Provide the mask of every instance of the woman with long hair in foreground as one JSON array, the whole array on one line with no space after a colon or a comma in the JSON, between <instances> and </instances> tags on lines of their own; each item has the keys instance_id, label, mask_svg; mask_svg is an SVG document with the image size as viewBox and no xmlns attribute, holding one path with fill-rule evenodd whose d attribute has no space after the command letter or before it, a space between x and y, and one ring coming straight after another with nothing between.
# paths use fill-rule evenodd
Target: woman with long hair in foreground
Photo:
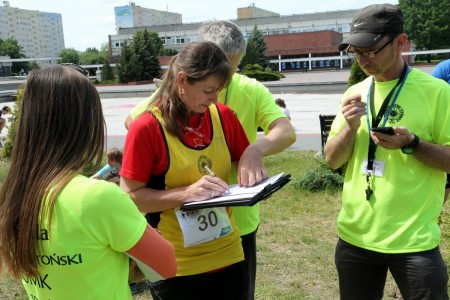
<instances>
[{"instance_id":1,"label":"woman with long hair in foreground","mask_svg":"<svg viewBox=\"0 0 450 300\"><path fill-rule=\"evenodd\" d=\"M129 257L133 258L150 281L155 281L175 276L176 264L173 246L147 225L146 220L126 193L114 184L85 177L80 173L90 162L97 168L102 160L104 145L105 123L98 93L87 77L77 70L77 66L56 66L45 69L32 71L27 79L9 171L0 192L0 265L15 278L20 278L30 299L131 299L128 282L129 268Z\"/></svg>"}]
</instances>

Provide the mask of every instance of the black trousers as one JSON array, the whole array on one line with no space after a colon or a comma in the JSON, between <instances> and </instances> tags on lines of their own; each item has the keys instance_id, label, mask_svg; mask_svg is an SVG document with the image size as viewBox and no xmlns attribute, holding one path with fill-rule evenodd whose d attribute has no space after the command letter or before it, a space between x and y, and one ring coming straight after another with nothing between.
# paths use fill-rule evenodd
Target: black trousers
<instances>
[{"instance_id":1,"label":"black trousers","mask_svg":"<svg viewBox=\"0 0 450 300\"><path fill-rule=\"evenodd\" d=\"M213 299L222 300L245 300L244 281L244 262L239 262L220 271L209 273L204 273L187 276L180 276L164 280L154 283L150 283L150 291L154 300L209 300Z\"/></svg>"},{"instance_id":2,"label":"black trousers","mask_svg":"<svg viewBox=\"0 0 450 300\"><path fill-rule=\"evenodd\" d=\"M345 300L363 299L368 300L382 299L388 269L390 271L399 288L404 300L424 300L429 299L444 300L448 299L447 288L448 277L446 266L439 251L439 247L426 251L413 253L395 254L386 254L359 248L339 239L335 253L335 262L339 277L340 299Z\"/></svg>"},{"instance_id":3,"label":"black trousers","mask_svg":"<svg viewBox=\"0 0 450 300\"><path fill-rule=\"evenodd\" d=\"M257 228L255 231L246 235L241 236L245 260L244 262L245 272L245 276L246 276L245 280L246 300L253 300L255 293L255 287L256 275L257 261L256 240Z\"/></svg>"}]
</instances>

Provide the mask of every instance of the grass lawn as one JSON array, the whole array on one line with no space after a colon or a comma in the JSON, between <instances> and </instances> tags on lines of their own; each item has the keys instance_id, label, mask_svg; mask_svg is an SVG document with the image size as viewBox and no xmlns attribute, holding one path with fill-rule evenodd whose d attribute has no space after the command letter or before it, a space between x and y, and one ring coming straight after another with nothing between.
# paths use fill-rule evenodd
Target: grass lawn
<instances>
[{"instance_id":1,"label":"grass lawn","mask_svg":"<svg viewBox=\"0 0 450 300\"><path fill-rule=\"evenodd\" d=\"M340 208L340 192L324 192L312 193L296 189L294 182L316 167L318 163L314 158L315 151L286 151L280 154L272 156L266 159L266 164L271 176L282 171L292 174L292 182L269 198L261 203L261 221L259 229L257 242L258 250L258 264L256 294L256 299L290 299L294 300L303 299L325 300L338 299L338 290L337 275L334 265L334 249L337 239L336 218ZM5 275L0 282L0 299L26 299L20 284ZM444 208L442 216L442 236L441 249L446 263L450 262L449 211L448 206ZM385 290L385 299L401 299L394 282L389 277ZM141 294L134 296L134 300L152 299L148 292L142 292L142 285L140 285ZM0 162L0 182L2 182L7 165Z\"/></svg>"}]
</instances>

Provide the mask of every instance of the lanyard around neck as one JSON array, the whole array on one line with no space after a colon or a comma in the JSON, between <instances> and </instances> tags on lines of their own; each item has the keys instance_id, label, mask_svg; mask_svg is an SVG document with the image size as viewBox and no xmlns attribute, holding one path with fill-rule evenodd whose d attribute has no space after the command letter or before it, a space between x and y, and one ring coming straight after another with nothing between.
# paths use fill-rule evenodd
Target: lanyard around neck
<instances>
[{"instance_id":1,"label":"lanyard around neck","mask_svg":"<svg viewBox=\"0 0 450 300\"><path fill-rule=\"evenodd\" d=\"M399 79L396 84L391 90L384 100L378 113L375 118L374 115L375 108L374 101L374 80L372 79L371 85L367 97L366 114L366 118L368 127L369 135L368 163L367 167L369 171L373 170L373 162L375 158L376 145L373 141L370 136L370 132L372 127L378 127L384 115L384 119L382 125L384 127L395 104L406 79L410 69L408 65L404 63L403 71ZM399 87L391 103L388 107L393 94L397 87ZM369 120L369 115L371 116L372 126ZM370 105L370 111L368 110Z\"/></svg>"},{"instance_id":2,"label":"lanyard around neck","mask_svg":"<svg viewBox=\"0 0 450 300\"><path fill-rule=\"evenodd\" d=\"M375 108L374 101L374 79L372 78L371 86L367 95L366 119L368 126L368 130L370 131L372 127L377 127L380 123L384 115L384 118L382 126L384 127L394 106L397 99L410 70L409 66L408 66L405 61L402 73L399 79L396 84L391 90L384 100L376 117L374 117ZM393 94L395 89L399 86L393 100L391 104L388 109L387 107ZM372 126L370 125L369 115L371 116ZM370 111L368 110L370 106Z\"/></svg>"},{"instance_id":3,"label":"lanyard around neck","mask_svg":"<svg viewBox=\"0 0 450 300\"><path fill-rule=\"evenodd\" d=\"M375 106L374 103L374 79L372 79L371 85L367 97L366 104L366 119L368 127L369 135L368 157L367 162L367 172L366 180L368 185L366 191L366 200L370 200L370 196L371 196L373 192L371 186L370 176L373 171L373 166L375 158L375 154L377 146L374 142L370 136L370 132L372 127L369 118L369 105L370 107L370 114L373 127L378 127L384 115L382 127L384 127L394 106L396 101L403 86L410 70L409 66L408 66L405 61L402 73L399 79L396 84L386 97L384 100L376 117L374 117ZM397 92L396 92L391 104L387 107L393 94L398 86Z\"/></svg>"}]
</instances>

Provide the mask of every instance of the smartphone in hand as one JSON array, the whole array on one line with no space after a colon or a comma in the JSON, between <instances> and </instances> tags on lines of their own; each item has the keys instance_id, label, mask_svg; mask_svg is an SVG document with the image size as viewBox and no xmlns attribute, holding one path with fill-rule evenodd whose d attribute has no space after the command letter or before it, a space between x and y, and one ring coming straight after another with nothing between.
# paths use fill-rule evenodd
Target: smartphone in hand
<instances>
[{"instance_id":1,"label":"smartphone in hand","mask_svg":"<svg viewBox=\"0 0 450 300\"><path fill-rule=\"evenodd\" d=\"M395 134L393 128L391 127L377 127L370 129L374 132L377 132L390 135L394 135Z\"/></svg>"}]
</instances>

